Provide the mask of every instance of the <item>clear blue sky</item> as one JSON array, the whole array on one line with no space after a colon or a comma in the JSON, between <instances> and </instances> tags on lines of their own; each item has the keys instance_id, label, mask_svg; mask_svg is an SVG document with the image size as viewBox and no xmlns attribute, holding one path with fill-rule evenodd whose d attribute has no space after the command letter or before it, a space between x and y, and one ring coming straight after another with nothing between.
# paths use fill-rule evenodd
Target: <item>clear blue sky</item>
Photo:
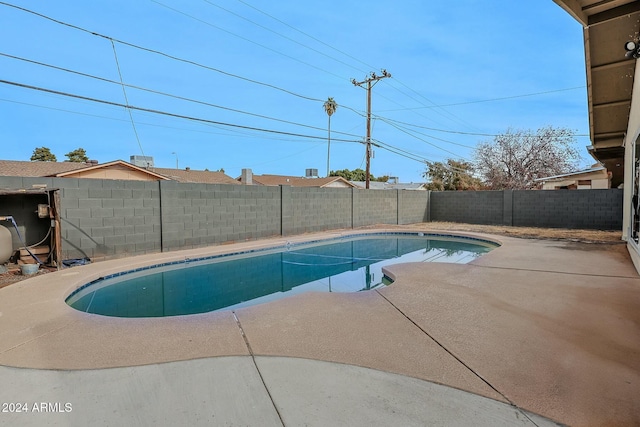
<instances>
[{"instance_id":1,"label":"clear blue sky","mask_svg":"<svg viewBox=\"0 0 640 427\"><path fill-rule=\"evenodd\" d=\"M387 68L393 78L381 80L373 89L373 138L403 155L378 147L372 160L371 174L399 176L402 182L420 182L425 160L472 159L474 145L510 128L534 130L545 125L570 128L582 135L589 134L582 31L580 25L552 1L462 0L454 2L416 0L351 2L342 0L258 2L254 0L109 0L42 2L13 0L9 3L89 31L72 28L4 4L0 5L0 80L126 105L122 85L11 58L6 54L117 82L121 80L110 37L114 42L122 80L126 84L171 95L164 95L126 86L128 105L206 121L131 110L135 131L126 108L0 83L0 136L3 160L28 160L35 147L48 146L61 162L65 153L83 146L91 159L105 162L142 154L153 156L157 167L175 167L177 156L180 168L216 170L222 168L234 178L246 167L257 173L303 176L306 168L317 168L322 177L327 171L327 119L322 102L332 96L340 106L332 118L331 170L364 168L364 147L366 90L354 86L350 79L363 80L369 72ZM578 137L578 144L587 165L589 137ZM196 65L171 58L167 55L190 61Z\"/></svg>"}]
</instances>

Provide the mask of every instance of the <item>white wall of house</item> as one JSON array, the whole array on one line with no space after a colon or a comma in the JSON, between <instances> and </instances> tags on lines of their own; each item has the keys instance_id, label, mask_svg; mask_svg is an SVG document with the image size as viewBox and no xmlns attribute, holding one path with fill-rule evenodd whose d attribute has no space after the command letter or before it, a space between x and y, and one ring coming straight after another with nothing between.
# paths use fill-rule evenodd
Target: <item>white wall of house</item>
<instances>
[{"instance_id":1,"label":"white wall of house","mask_svg":"<svg viewBox=\"0 0 640 427\"><path fill-rule=\"evenodd\" d=\"M634 174L636 173L635 160L636 157L635 152L640 149L635 146L640 147L640 63L636 59L635 73L628 127L625 139L625 164L623 214L623 240L626 240L629 252L636 268L640 273L640 245L632 237L633 217L632 212L633 208L632 203L632 199L634 191Z\"/></svg>"},{"instance_id":2,"label":"white wall of house","mask_svg":"<svg viewBox=\"0 0 640 427\"><path fill-rule=\"evenodd\" d=\"M578 189L606 189L610 187L610 181L606 170L601 170L603 171L592 172L581 174L572 175L567 177L548 180L543 182L542 189L545 190L552 190L574 186Z\"/></svg>"}]
</instances>

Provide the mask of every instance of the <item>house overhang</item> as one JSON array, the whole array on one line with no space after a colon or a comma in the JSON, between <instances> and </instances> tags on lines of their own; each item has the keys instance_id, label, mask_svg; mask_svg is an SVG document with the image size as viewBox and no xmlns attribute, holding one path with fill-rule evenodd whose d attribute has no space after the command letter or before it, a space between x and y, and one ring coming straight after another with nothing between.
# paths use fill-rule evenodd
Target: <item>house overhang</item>
<instances>
[{"instance_id":1,"label":"house overhang","mask_svg":"<svg viewBox=\"0 0 640 427\"><path fill-rule=\"evenodd\" d=\"M588 151L594 158L603 163L608 170L612 172L612 186L615 187L624 181L624 139L628 127L636 60L625 57L624 43L630 40L637 40L640 27L640 0L553 0L583 25L584 37L591 145Z\"/></svg>"}]
</instances>

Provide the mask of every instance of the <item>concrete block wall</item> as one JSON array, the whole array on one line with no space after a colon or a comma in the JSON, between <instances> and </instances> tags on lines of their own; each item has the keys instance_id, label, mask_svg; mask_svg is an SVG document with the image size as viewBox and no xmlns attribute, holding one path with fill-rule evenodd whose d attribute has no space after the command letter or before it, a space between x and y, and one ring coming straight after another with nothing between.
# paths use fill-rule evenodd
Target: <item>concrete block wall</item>
<instances>
[{"instance_id":1,"label":"concrete block wall","mask_svg":"<svg viewBox=\"0 0 640 427\"><path fill-rule=\"evenodd\" d=\"M380 190L371 190L353 189L353 228L377 224L398 224L398 197L396 191Z\"/></svg>"},{"instance_id":2,"label":"concrete block wall","mask_svg":"<svg viewBox=\"0 0 640 427\"><path fill-rule=\"evenodd\" d=\"M289 199L283 198L289 204L287 222L283 221L284 235L297 234L334 229L348 228L352 226L352 190L339 188L286 187L282 186Z\"/></svg>"},{"instance_id":3,"label":"concrete block wall","mask_svg":"<svg viewBox=\"0 0 640 427\"><path fill-rule=\"evenodd\" d=\"M426 191L410 191L396 190L398 199L398 215L397 224L409 224L425 222L429 222L429 205L430 192Z\"/></svg>"},{"instance_id":4,"label":"concrete block wall","mask_svg":"<svg viewBox=\"0 0 640 427\"><path fill-rule=\"evenodd\" d=\"M159 202L157 182L152 182L34 177L0 177L0 188L16 189L31 188L35 185L45 185L49 188L60 188L62 256L65 259L88 257L92 259L116 258L129 255L160 252ZM30 237L26 243L32 244Z\"/></svg>"},{"instance_id":5,"label":"concrete block wall","mask_svg":"<svg viewBox=\"0 0 640 427\"><path fill-rule=\"evenodd\" d=\"M158 182L55 178L52 184L52 188L60 188L61 209L62 245L64 259L88 257L92 259L104 259L159 252L161 247L160 203Z\"/></svg>"},{"instance_id":6,"label":"concrete block wall","mask_svg":"<svg viewBox=\"0 0 640 427\"><path fill-rule=\"evenodd\" d=\"M623 189L596 189L592 190L513 191L513 226L524 226L558 228L585 229L622 230Z\"/></svg>"},{"instance_id":7,"label":"concrete block wall","mask_svg":"<svg viewBox=\"0 0 640 427\"><path fill-rule=\"evenodd\" d=\"M180 183L173 181L160 181L161 201L162 251L199 247L231 241L237 241L277 235L281 234L281 214L280 191L279 187L245 186L214 184Z\"/></svg>"},{"instance_id":8,"label":"concrete block wall","mask_svg":"<svg viewBox=\"0 0 640 427\"><path fill-rule=\"evenodd\" d=\"M87 257L95 260L196 247L273 236L383 224L406 224L430 221L446 221L482 224L598 229L622 229L622 190L532 191L431 192L413 191L305 188L285 186L276 187L200 184L169 181L152 182L59 178L0 177L0 188L11 189L30 188L35 184L60 189L63 259ZM0 215L15 215L28 244L36 243L45 234L48 225L36 220L35 206L46 201L27 200L18 196L0 197Z\"/></svg>"},{"instance_id":9,"label":"concrete block wall","mask_svg":"<svg viewBox=\"0 0 640 427\"><path fill-rule=\"evenodd\" d=\"M430 221L437 221L460 222L466 223L492 225L499 225L504 224L504 195L503 191L467 191L463 192L451 191L443 191L441 192L431 192L430 199Z\"/></svg>"}]
</instances>

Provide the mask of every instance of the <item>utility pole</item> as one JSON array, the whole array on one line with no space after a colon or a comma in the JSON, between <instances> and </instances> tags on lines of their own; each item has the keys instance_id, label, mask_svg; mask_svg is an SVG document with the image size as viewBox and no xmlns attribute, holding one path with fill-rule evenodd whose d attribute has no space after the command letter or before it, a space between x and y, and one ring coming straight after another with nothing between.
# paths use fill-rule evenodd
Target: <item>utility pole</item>
<instances>
[{"instance_id":1,"label":"utility pole","mask_svg":"<svg viewBox=\"0 0 640 427\"><path fill-rule=\"evenodd\" d=\"M366 189L370 189L370 170L371 148L371 89L380 79L391 77L391 74L385 69L381 69L382 75L378 75L374 72L371 72L369 76L365 80L358 82L354 79L350 80L355 86L364 87L367 91L367 113L366 136ZM362 86L366 83L366 87Z\"/></svg>"}]
</instances>

